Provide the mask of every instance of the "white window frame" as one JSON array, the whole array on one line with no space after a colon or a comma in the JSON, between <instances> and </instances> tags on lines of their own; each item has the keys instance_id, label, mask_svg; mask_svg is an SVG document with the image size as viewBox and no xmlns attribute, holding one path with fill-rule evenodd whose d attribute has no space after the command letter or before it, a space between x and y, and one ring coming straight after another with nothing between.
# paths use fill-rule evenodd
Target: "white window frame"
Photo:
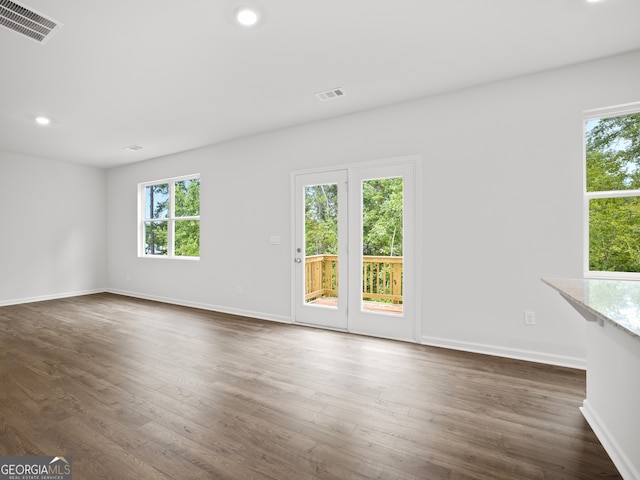
<instances>
[{"instance_id":1,"label":"white window frame","mask_svg":"<svg viewBox=\"0 0 640 480\"><path fill-rule=\"evenodd\" d=\"M200 257L191 256L175 255L175 245L174 241L175 231L175 222L185 220L196 220L200 221L200 215L195 216L175 217L175 184L179 181L201 179L200 174L198 173L144 182L138 184L138 257L143 258L172 259L178 260L199 261ZM146 187L161 184L169 184L169 210L167 219L156 219L147 218L146 205ZM159 255L147 254L145 251L145 222L167 221L167 255Z\"/></svg>"},{"instance_id":2,"label":"white window frame","mask_svg":"<svg viewBox=\"0 0 640 480\"><path fill-rule=\"evenodd\" d=\"M586 137L587 133L586 128L587 121L615 117L635 113L640 113L640 102L635 102L627 104L585 111L583 117L583 133L582 137L583 147L583 190L584 194L583 209L583 276L586 278L595 278L625 280L640 280L640 272L628 272L596 271L590 270L590 226L589 209L590 199L615 198L640 197L640 190L601 191L595 192L587 192L587 186Z\"/></svg>"}]
</instances>

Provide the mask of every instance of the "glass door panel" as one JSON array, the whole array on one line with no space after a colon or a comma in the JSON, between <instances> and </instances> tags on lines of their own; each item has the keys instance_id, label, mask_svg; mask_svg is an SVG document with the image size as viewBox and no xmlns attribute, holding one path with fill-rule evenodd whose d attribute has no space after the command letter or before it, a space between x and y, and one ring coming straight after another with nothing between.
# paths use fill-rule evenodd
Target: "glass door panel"
<instances>
[{"instance_id":1,"label":"glass door panel","mask_svg":"<svg viewBox=\"0 0 640 480\"><path fill-rule=\"evenodd\" d=\"M392 315L403 315L403 246L404 198L402 177L388 177L384 178L362 180L361 190L362 220L362 293L361 310Z\"/></svg>"},{"instance_id":2,"label":"glass door panel","mask_svg":"<svg viewBox=\"0 0 640 480\"><path fill-rule=\"evenodd\" d=\"M338 282L339 278L338 259L338 222L339 200L337 182L317 185L304 185L305 218L304 224L305 262L305 303L311 305L338 308Z\"/></svg>"}]
</instances>

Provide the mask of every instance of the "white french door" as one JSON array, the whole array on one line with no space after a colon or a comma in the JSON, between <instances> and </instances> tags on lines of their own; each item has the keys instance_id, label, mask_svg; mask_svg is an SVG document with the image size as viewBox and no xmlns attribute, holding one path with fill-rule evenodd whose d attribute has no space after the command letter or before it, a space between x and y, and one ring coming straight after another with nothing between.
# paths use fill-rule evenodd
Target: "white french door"
<instances>
[{"instance_id":1,"label":"white french door","mask_svg":"<svg viewBox=\"0 0 640 480\"><path fill-rule=\"evenodd\" d=\"M418 157L407 159L356 165L334 170L294 174L292 179L294 208L293 318L295 322L363 334L403 340L416 341L418 337L416 290L416 190L415 181Z\"/></svg>"},{"instance_id":2,"label":"white french door","mask_svg":"<svg viewBox=\"0 0 640 480\"><path fill-rule=\"evenodd\" d=\"M343 330L347 330L347 289L348 285L347 240L348 233L347 222L347 170L337 170L317 173L296 175L294 180L295 190L294 280L295 316L296 322Z\"/></svg>"}]
</instances>

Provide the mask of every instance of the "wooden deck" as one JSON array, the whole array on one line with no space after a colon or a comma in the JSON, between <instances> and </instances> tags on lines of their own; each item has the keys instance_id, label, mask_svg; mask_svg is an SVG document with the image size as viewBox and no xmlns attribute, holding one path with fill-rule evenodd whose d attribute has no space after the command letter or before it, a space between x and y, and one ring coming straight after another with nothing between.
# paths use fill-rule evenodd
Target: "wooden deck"
<instances>
[{"instance_id":1,"label":"wooden deck","mask_svg":"<svg viewBox=\"0 0 640 480\"><path fill-rule=\"evenodd\" d=\"M387 303L363 300L363 310L368 312L385 313L398 315L402 315L403 311L403 305L399 304ZM316 305L334 307L338 307L338 298L334 297L321 297L310 302L308 304Z\"/></svg>"}]
</instances>

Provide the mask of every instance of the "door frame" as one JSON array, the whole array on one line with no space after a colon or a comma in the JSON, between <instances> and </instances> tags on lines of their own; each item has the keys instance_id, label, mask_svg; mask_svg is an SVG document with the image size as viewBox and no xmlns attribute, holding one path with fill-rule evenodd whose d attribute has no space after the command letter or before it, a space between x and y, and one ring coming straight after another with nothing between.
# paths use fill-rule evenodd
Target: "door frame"
<instances>
[{"instance_id":1,"label":"door frame","mask_svg":"<svg viewBox=\"0 0 640 480\"><path fill-rule=\"evenodd\" d=\"M295 180L297 175L324 173L339 170L346 170L350 181L354 171L369 167L373 168L403 164L410 165L412 169L413 179L413 194L414 198L413 213L406 221L413 222L413 227L411 237L414 246L413 259L414 267L412 273L413 291L411 295L413 299L413 339L402 338L398 340L421 342L422 281L422 244L421 240L422 224L422 205L421 188L422 180L421 171L422 155L412 155L321 167L292 171L290 175L290 231L291 245L289 258L291 262L290 273L291 284L290 289L290 301L291 323L306 326L313 326L319 328L326 328L296 321L295 273L296 269L295 257L296 225L296 193ZM360 332L352 331L347 327L347 332L360 334Z\"/></svg>"}]
</instances>

